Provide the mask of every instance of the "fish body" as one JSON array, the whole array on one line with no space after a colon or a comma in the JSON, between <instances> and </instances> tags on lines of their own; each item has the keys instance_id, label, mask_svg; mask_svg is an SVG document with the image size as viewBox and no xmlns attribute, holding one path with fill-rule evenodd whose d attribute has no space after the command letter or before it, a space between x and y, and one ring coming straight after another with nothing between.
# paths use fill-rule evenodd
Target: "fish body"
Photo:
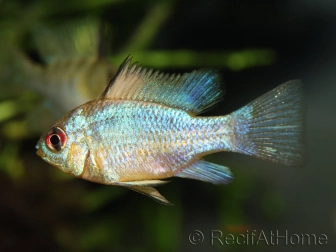
<instances>
[{"instance_id":1,"label":"fish body","mask_svg":"<svg viewBox=\"0 0 336 252\"><path fill-rule=\"evenodd\" d=\"M196 179L217 184L227 183L234 178L229 168L204 161L202 157L208 154L223 151L231 151L255 156L264 159L291 165L300 165L303 161L303 123L302 86L299 80L285 83L242 108L226 116L202 117L198 115L221 100L223 93L220 88L220 76L214 70L200 70L182 75L169 75L132 65L130 59L126 59L119 69L117 74L99 98L84 104L71 111L53 125L40 139L37 145L37 154L49 163L74 176L103 184L124 186L149 196L163 203L170 203L153 187L166 182L162 179L177 177Z\"/></svg>"},{"instance_id":2,"label":"fish body","mask_svg":"<svg viewBox=\"0 0 336 252\"><path fill-rule=\"evenodd\" d=\"M154 103L133 101L118 101L106 99L99 99L88 103L78 108L68 115L69 120L64 123L60 121L54 125L61 125L65 132L69 132L68 139L71 143L68 148L77 148L76 146L86 146L85 148L79 147L83 152L78 157L78 162L71 162L73 154L70 150L65 160L59 161L69 165L66 170L73 175L97 182L108 184L116 182L137 180L160 179L175 176L194 161L207 153L222 151L234 151L234 144L233 120L232 115L216 118L194 117L182 110ZM78 163L91 165L71 166Z\"/></svg>"}]
</instances>

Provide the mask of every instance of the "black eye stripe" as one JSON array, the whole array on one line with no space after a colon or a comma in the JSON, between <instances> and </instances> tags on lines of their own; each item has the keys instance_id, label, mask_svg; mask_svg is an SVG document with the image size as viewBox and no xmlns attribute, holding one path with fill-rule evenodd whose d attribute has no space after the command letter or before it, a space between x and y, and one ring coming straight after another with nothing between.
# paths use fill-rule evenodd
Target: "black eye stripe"
<instances>
[{"instance_id":1,"label":"black eye stripe","mask_svg":"<svg viewBox=\"0 0 336 252\"><path fill-rule=\"evenodd\" d=\"M57 135L59 131L60 130L56 127L55 127L51 130L51 134L56 134Z\"/></svg>"}]
</instances>

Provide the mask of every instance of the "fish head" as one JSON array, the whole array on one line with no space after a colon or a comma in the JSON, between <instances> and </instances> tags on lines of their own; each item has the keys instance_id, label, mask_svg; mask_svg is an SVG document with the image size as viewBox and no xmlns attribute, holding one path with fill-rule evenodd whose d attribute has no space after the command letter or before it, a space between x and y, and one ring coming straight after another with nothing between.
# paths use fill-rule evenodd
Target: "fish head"
<instances>
[{"instance_id":1,"label":"fish head","mask_svg":"<svg viewBox=\"0 0 336 252\"><path fill-rule=\"evenodd\" d=\"M87 145L85 144L84 137L80 129L83 125L78 125L78 117L80 117L81 110L77 109L63 117L62 119L57 122L45 133L41 136L36 146L38 156L48 163L58 168L64 172L77 177L81 175L84 169L85 163L89 153Z\"/></svg>"}]
</instances>

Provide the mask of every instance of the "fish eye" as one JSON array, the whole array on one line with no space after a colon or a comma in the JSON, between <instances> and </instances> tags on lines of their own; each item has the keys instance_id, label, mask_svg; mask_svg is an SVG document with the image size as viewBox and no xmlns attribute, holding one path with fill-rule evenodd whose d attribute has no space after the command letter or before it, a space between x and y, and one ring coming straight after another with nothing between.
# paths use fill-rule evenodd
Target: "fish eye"
<instances>
[{"instance_id":1,"label":"fish eye","mask_svg":"<svg viewBox=\"0 0 336 252\"><path fill-rule=\"evenodd\" d=\"M60 141L60 137L56 134L54 134L50 136L50 141L53 146L57 146L59 145L61 140Z\"/></svg>"},{"instance_id":2,"label":"fish eye","mask_svg":"<svg viewBox=\"0 0 336 252\"><path fill-rule=\"evenodd\" d=\"M65 145L67 138L67 137L64 131L59 127L54 127L50 129L45 138L46 144L50 150L55 151L60 151Z\"/></svg>"}]
</instances>

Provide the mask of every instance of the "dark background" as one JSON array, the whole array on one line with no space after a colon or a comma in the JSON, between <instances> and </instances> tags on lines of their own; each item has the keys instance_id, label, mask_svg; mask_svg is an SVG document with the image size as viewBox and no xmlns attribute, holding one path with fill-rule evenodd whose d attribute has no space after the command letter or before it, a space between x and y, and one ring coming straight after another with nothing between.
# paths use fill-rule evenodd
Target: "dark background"
<instances>
[{"instance_id":1,"label":"dark background","mask_svg":"<svg viewBox=\"0 0 336 252\"><path fill-rule=\"evenodd\" d=\"M158 189L175 205L165 206L124 188L105 186L71 178L43 162L35 153L35 145L40 135L33 134L20 138L11 138L2 131L0 141L0 251L271 251L336 251L336 221L335 179L336 175L336 87L335 83L336 55L336 2L331 0L263 1L203 0L168 1L161 14L167 16L144 48L128 47L130 51L124 51L126 41L140 39L132 35L142 21L150 18L151 10L159 1L89 1L29 1L2 1L0 5L1 28L7 37L16 32L19 44L36 62L39 58L29 40L29 27L34 24L47 22L51 20L67 20L88 15L97 16L113 25L114 36L110 59L118 65L124 56L130 53L141 63L148 65L146 55L160 51L165 59L171 51L188 50L196 59L181 66L176 60L163 66L159 62L149 65L170 72L183 72L203 66L220 68L226 87L225 100L205 115L219 115L231 112L287 80L302 79L305 86L307 110L307 135L308 161L304 167L289 167L234 153L221 153L208 156L207 160L230 167L237 179L229 186L217 186L197 181L173 178L169 184ZM293 234L325 234L328 238L327 245L291 245L281 241L279 245L268 245L263 242L258 246L220 245L216 239L211 246L210 230L221 230L224 236L228 234L246 234L247 230L267 233L274 232ZM275 59L264 65L250 65L237 70L225 61L218 63L218 55L255 49L270 49ZM188 238L193 229L204 233L204 242L196 246L191 244ZM6 93L9 83L0 83L1 102L18 99L13 93ZM1 127L25 115L20 113L1 122ZM199 55L209 55L205 64Z\"/></svg>"}]
</instances>

